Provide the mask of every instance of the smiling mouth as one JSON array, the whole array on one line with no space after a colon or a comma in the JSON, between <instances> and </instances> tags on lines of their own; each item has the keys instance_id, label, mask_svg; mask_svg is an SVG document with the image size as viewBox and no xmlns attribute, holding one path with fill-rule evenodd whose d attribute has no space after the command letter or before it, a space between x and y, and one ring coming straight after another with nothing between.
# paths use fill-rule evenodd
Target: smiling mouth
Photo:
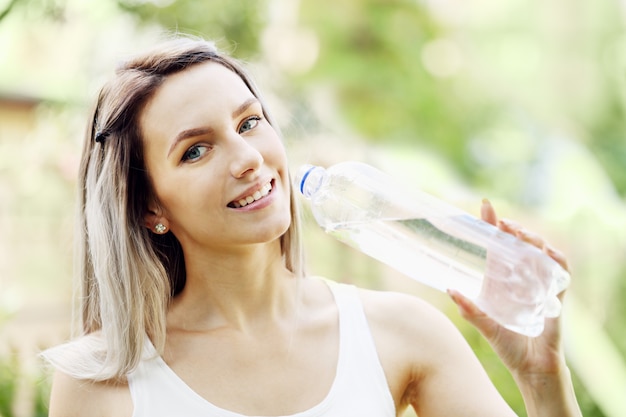
<instances>
[{"instance_id":1,"label":"smiling mouth","mask_svg":"<svg viewBox=\"0 0 626 417\"><path fill-rule=\"evenodd\" d=\"M232 201L232 202L228 204L228 207L233 208L240 208L259 200L265 197L272 191L273 185L273 179L251 195L245 197L236 201Z\"/></svg>"}]
</instances>

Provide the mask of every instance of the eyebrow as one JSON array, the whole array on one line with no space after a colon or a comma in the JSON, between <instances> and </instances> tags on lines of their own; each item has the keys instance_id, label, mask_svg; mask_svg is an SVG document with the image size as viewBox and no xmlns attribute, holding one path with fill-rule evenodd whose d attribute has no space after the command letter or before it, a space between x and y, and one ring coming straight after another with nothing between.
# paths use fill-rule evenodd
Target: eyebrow
<instances>
[{"instance_id":1,"label":"eyebrow","mask_svg":"<svg viewBox=\"0 0 626 417\"><path fill-rule=\"evenodd\" d=\"M259 102L259 100L255 97L251 97L242 103L238 108L233 111L232 115L233 119L239 116L243 113L251 106L254 104Z\"/></svg>"},{"instance_id":2,"label":"eyebrow","mask_svg":"<svg viewBox=\"0 0 626 417\"><path fill-rule=\"evenodd\" d=\"M167 154L169 158L169 156L178 144L182 141L189 138L199 136L211 134L213 132L213 128L209 127L198 127L184 130L177 134L172 143ZM259 102L258 98L252 97L245 101L233 111L232 116L233 119L238 117L245 112L248 108L254 104Z\"/></svg>"}]
</instances>

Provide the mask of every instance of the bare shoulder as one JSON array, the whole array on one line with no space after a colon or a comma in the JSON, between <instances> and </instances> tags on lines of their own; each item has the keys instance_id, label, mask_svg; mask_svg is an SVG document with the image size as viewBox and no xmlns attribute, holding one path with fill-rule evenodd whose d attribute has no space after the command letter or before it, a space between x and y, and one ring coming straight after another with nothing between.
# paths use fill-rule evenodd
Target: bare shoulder
<instances>
[{"instance_id":1,"label":"bare shoulder","mask_svg":"<svg viewBox=\"0 0 626 417\"><path fill-rule=\"evenodd\" d=\"M360 289L359 294L372 332L384 333L388 337L400 341L418 343L422 351L430 345L439 348L441 343L452 342L462 337L456 328L446 315L429 303L417 297L401 293ZM413 345L413 352L416 345Z\"/></svg>"},{"instance_id":2,"label":"bare shoulder","mask_svg":"<svg viewBox=\"0 0 626 417\"><path fill-rule=\"evenodd\" d=\"M60 371L56 371L53 378L49 412L49 417L86 417L131 416L133 411L132 402L127 383L123 382L99 382L76 379Z\"/></svg>"},{"instance_id":3,"label":"bare shoulder","mask_svg":"<svg viewBox=\"0 0 626 417\"><path fill-rule=\"evenodd\" d=\"M401 361L406 371L410 373L411 380L424 379L454 363L451 357L466 363L479 363L469 345L459 330L445 314L431 304L417 297L401 293L360 289L360 296L366 316L380 356L383 362L387 356Z\"/></svg>"}]
</instances>

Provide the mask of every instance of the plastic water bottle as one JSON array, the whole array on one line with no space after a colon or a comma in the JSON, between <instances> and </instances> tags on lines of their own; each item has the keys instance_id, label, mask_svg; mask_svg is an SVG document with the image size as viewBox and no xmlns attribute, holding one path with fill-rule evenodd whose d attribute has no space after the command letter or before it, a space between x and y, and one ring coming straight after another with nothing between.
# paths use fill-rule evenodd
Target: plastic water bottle
<instances>
[{"instance_id":1,"label":"plastic water bottle","mask_svg":"<svg viewBox=\"0 0 626 417\"><path fill-rule=\"evenodd\" d=\"M389 176L369 165L358 162L343 162L325 169L319 166L305 165L298 172L296 186L310 202L312 212L319 225L330 235L418 281L440 290L455 289L474 301L481 310L508 329L530 336L537 336L543 332L545 317L557 317L562 309L557 295L569 285L570 275L559 264L536 247L526 243L490 224L428 194L400 185Z\"/></svg>"}]
</instances>

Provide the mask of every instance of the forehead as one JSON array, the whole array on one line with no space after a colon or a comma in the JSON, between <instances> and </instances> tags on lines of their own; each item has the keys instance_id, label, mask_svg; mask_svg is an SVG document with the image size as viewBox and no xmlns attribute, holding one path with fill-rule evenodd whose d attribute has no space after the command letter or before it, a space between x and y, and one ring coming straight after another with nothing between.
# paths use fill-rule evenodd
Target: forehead
<instances>
[{"instance_id":1,"label":"forehead","mask_svg":"<svg viewBox=\"0 0 626 417\"><path fill-rule=\"evenodd\" d=\"M207 62L194 65L177 73L168 76L147 102L140 116L140 125L145 133L155 124L162 125L160 122L176 120L177 124L194 123L194 117L198 116L200 109L210 109L223 108L233 105L238 105L242 101L254 96L242 78L230 69L219 63L213 62Z\"/></svg>"},{"instance_id":2,"label":"forehead","mask_svg":"<svg viewBox=\"0 0 626 417\"><path fill-rule=\"evenodd\" d=\"M218 87L224 84L230 84L230 87L235 87L235 84L241 88L248 89L241 77L230 68L219 62L210 61L194 64L181 71L166 76L165 80L157 90L156 94L164 93L172 89L181 89L190 88L194 90L200 87Z\"/></svg>"}]
</instances>

